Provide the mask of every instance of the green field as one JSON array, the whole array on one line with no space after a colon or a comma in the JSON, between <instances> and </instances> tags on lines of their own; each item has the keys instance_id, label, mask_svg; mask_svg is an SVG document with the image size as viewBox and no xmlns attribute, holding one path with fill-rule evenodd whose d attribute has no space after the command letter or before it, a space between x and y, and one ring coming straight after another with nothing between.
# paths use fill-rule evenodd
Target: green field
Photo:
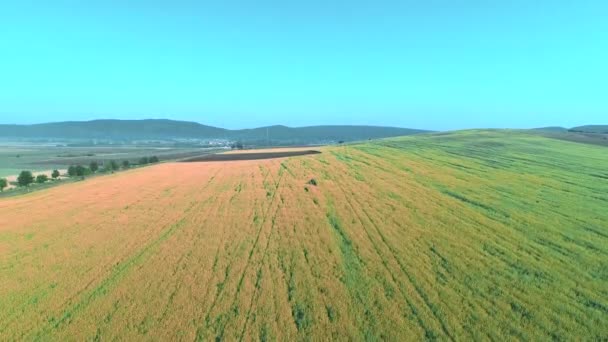
<instances>
[{"instance_id":1,"label":"green field","mask_svg":"<svg viewBox=\"0 0 608 342\"><path fill-rule=\"evenodd\" d=\"M541 340L608 340L608 148L551 139L522 132L481 130L421 135L326 148L318 155L259 161L201 163L167 163L96 178L0 201L0 335L9 340L329 340Z\"/></svg>"},{"instance_id":2,"label":"green field","mask_svg":"<svg viewBox=\"0 0 608 342\"><path fill-rule=\"evenodd\" d=\"M140 157L156 155L163 160L169 160L190 157L210 153L203 149L190 147L178 148L171 147L167 148L144 146L121 146L85 147L54 146L38 144L20 145L3 141L0 145L0 177L4 177L18 174L21 170L42 171L57 169L67 169L70 165L79 164L87 165L92 161L103 163L104 161L115 160L119 161L128 160L135 164Z\"/></svg>"}]
</instances>

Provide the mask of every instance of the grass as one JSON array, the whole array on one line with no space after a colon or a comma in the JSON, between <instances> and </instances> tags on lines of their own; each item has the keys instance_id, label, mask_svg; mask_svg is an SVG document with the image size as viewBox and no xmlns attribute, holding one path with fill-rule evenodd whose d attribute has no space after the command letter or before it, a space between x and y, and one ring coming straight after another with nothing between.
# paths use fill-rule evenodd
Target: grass
<instances>
[{"instance_id":1,"label":"grass","mask_svg":"<svg viewBox=\"0 0 608 342\"><path fill-rule=\"evenodd\" d=\"M363 340L515 340L608 339L608 225L608 153L604 147L567 142L515 131L465 131L381 140L323 149L324 154L286 159L224 163L162 164L92 179L0 201L0 334L7 339L46 339L309 340L340 339Z\"/></svg>"}]
</instances>

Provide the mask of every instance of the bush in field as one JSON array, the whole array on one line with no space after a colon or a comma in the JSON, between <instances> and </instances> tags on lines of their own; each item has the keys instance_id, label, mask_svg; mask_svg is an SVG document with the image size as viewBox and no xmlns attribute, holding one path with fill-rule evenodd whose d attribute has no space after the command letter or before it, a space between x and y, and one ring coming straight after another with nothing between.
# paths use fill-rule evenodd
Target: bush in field
<instances>
[{"instance_id":1,"label":"bush in field","mask_svg":"<svg viewBox=\"0 0 608 342\"><path fill-rule=\"evenodd\" d=\"M44 174L39 174L41 175L36 176L36 182L40 184L47 182L49 180L48 176Z\"/></svg>"},{"instance_id":2,"label":"bush in field","mask_svg":"<svg viewBox=\"0 0 608 342\"><path fill-rule=\"evenodd\" d=\"M75 168L75 176L82 177L92 174L92 173L91 169L81 165L76 165Z\"/></svg>"},{"instance_id":3,"label":"bush in field","mask_svg":"<svg viewBox=\"0 0 608 342\"><path fill-rule=\"evenodd\" d=\"M72 177L76 176L76 166L72 165L70 167L69 165L68 172L68 176Z\"/></svg>"},{"instance_id":4,"label":"bush in field","mask_svg":"<svg viewBox=\"0 0 608 342\"><path fill-rule=\"evenodd\" d=\"M60 177L60 172L57 170L53 170L51 177L54 179L56 179Z\"/></svg>"},{"instance_id":5,"label":"bush in field","mask_svg":"<svg viewBox=\"0 0 608 342\"><path fill-rule=\"evenodd\" d=\"M92 161L89 166L89 170L90 169L92 173L94 173L98 171L99 167L98 163L96 161Z\"/></svg>"},{"instance_id":6,"label":"bush in field","mask_svg":"<svg viewBox=\"0 0 608 342\"><path fill-rule=\"evenodd\" d=\"M34 178L33 174L29 171L22 171L19 175L17 179L18 185L21 186L27 186L34 182Z\"/></svg>"},{"instance_id":7,"label":"bush in field","mask_svg":"<svg viewBox=\"0 0 608 342\"><path fill-rule=\"evenodd\" d=\"M75 176L84 176L85 172L85 168L81 165L77 165L76 167L75 165Z\"/></svg>"},{"instance_id":8,"label":"bush in field","mask_svg":"<svg viewBox=\"0 0 608 342\"><path fill-rule=\"evenodd\" d=\"M120 166L118 162L114 160L111 160L106 167L108 171L116 171L120 169Z\"/></svg>"},{"instance_id":9,"label":"bush in field","mask_svg":"<svg viewBox=\"0 0 608 342\"><path fill-rule=\"evenodd\" d=\"M159 162L159 158L156 156L151 156L149 159L149 163L157 163Z\"/></svg>"},{"instance_id":10,"label":"bush in field","mask_svg":"<svg viewBox=\"0 0 608 342\"><path fill-rule=\"evenodd\" d=\"M0 192L3 192L4 188L6 188L8 186L8 182L7 179L3 178L0 178Z\"/></svg>"}]
</instances>

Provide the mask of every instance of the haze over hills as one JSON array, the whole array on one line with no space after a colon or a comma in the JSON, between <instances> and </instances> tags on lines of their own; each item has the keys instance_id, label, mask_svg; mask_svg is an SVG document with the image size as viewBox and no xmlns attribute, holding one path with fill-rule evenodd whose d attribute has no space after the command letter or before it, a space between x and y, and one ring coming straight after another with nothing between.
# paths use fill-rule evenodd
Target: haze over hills
<instances>
[{"instance_id":1,"label":"haze over hills","mask_svg":"<svg viewBox=\"0 0 608 342\"><path fill-rule=\"evenodd\" d=\"M239 140L246 142L254 142L263 141L272 144L306 144L323 143L335 141L352 141L408 135L429 132L422 130L393 127L367 126L314 126L293 128L279 125L249 129L233 130L204 125L199 123L161 119L150 119L146 120L106 120L76 121L36 124L30 125L0 125L0 137L5 138L30 139L51 139L84 140L98 139L113 140L161 140L184 139L216 139Z\"/></svg>"},{"instance_id":2,"label":"haze over hills","mask_svg":"<svg viewBox=\"0 0 608 342\"><path fill-rule=\"evenodd\" d=\"M552 127L544 127L530 130L534 133L550 138L575 142L589 144L604 146L608 146L608 125L585 125L571 128L559 127L556 126Z\"/></svg>"},{"instance_id":3,"label":"haze over hills","mask_svg":"<svg viewBox=\"0 0 608 342\"><path fill-rule=\"evenodd\" d=\"M608 125L586 125L584 126L580 126L569 129L569 131L574 132L593 133L604 134L608 134Z\"/></svg>"},{"instance_id":4,"label":"haze over hills","mask_svg":"<svg viewBox=\"0 0 608 342\"><path fill-rule=\"evenodd\" d=\"M546 132L567 132L568 130L567 128L559 126L549 126L547 127L541 127L532 129L533 131Z\"/></svg>"},{"instance_id":5,"label":"haze over hills","mask_svg":"<svg viewBox=\"0 0 608 342\"><path fill-rule=\"evenodd\" d=\"M589 133L608 134L608 125L584 125L580 126L569 128L558 126L553 126L543 127L532 129L536 131L551 132L570 132Z\"/></svg>"}]
</instances>

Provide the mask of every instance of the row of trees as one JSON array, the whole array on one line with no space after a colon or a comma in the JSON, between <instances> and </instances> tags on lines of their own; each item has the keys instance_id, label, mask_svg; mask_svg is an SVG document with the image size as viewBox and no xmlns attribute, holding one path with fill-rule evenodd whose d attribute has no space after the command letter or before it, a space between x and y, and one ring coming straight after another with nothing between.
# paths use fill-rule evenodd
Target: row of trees
<instances>
[{"instance_id":1,"label":"row of trees","mask_svg":"<svg viewBox=\"0 0 608 342\"><path fill-rule=\"evenodd\" d=\"M49 181L49 177L45 174L41 174L34 176L31 171L22 171L19 175L17 179L17 184L20 186L27 186L35 182L41 184ZM0 178L0 191L3 191L9 184L6 178ZM52 179L56 180L55 179L59 178L60 174L58 170L54 170L51 175Z\"/></svg>"},{"instance_id":2,"label":"row of trees","mask_svg":"<svg viewBox=\"0 0 608 342\"><path fill-rule=\"evenodd\" d=\"M120 165L117 161L112 160L103 164L103 168L100 168L99 162L94 161L90 163L88 167L81 165L73 165L69 167L67 172L69 177L83 177L99 172L113 172L121 169L128 169L132 166L128 160L124 160ZM41 184L49 181L49 177L45 174L41 174L34 176L31 171L22 171L17 178L17 184L23 187L28 186L35 182ZM150 157L142 157L137 164L142 165L160 162L157 156L152 156ZM0 178L0 191L3 191L9 184L6 178ZM60 177L60 172L57 170L53 170L51 176L54 181Z\"/></svg>"},{"instance_id":3,"label":"row of trees","mask_svg":"<svg viewBox=\"0 0 608 342\"><path fill-rule=\"evenodd\" d=\"M87 167L80 165L73 165L68 168L68 176L73 177L81 177L92 174L99 172L97 171L106 172L112 172L117 171L121 169L128 169L132 166L129 160L124 160L119 164L116 160L112 160L107 162L100 166L99 162L93 161ZM143 157L138 160L138 165L145 165L159 162L159 158L156 156L149 157Z\"/></svg>"}]
</instances>

